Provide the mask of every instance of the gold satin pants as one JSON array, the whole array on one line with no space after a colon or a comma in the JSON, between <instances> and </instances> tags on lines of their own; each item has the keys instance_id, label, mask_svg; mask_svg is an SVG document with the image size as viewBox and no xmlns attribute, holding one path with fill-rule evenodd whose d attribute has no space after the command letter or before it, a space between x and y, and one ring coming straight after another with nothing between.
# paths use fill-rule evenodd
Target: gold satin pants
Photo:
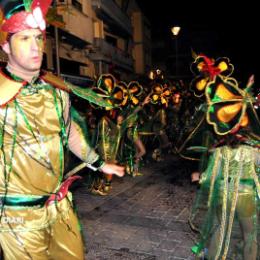
<instances>
[{"instance_id":1,"label":"gold satin pants","mask_svg":"<svg viewBox=\"0 0 260 260\"><path fill-rule=\"evenodd\" d=\"M35 228L34 223L30 223L34 228L31 230L27 228L23 230L22 229L18 230L10 228L10 231L0 232L0 242L4 255L5 260L48 260L84 260L84 254L83 242L81 234L79 222L77 217L68 198L65 198L56 205L51 205L42 210L48 211L49 222L50 224L38 230ZM26 216L23 211L20 215L26 218ZM12 214L17 216L18 209ZM27 209L27 214L31 211ZM56 220L53 220L54 216Z\"/></svg>"}]
</instances>

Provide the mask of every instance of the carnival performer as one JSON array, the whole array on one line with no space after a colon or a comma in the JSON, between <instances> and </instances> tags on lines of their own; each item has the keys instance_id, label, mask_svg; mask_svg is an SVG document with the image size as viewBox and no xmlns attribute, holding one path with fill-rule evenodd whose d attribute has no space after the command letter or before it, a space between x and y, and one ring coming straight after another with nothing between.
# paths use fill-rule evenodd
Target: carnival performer
<instances>
[{"instance_id":1,"label":"carnival performer","mask_svg":"<svg viewBox=\"0 0 260 260\"><path fill-rule=\"evenodd\" d=\"M238 259L238 253L242 254L244 260L254 260L259 259L258 244L259 223L258 219L259 213L259 199L260 193L259 172L260 122L254 109L255 98L250 94L253 83L253 77L250 78L245 88L240 88L236 80L230 76L233 71L233 66L227 58L211 59L203 55L199 55L193 64L198 68L199 74L194 82L198 91L204 92L206 99L206 110L203 123L194 130L189 138L209 135L207 146L190 146L189 149L205 152L206 149L209 155L207 166L200 176L200 187L193 207L190 222L192 227L201 220L199 242L191 249L197 256L212 260ZM198 134L202 125L204 130Z\"/></svg>"},{"instance_id":2,"label":"carnival performer","mask_svg":"<svg viewBox=\"0 0 260 260\"><path fill-rule=\"evenodd\" d=\"M134 151L134 169L132 175L133 177L138 176L142 176L142 174L139 170L141 165L141 161L143 157L146 153L146 148L144 144L138 131L138 125L134 126L131 126L133 127L129 128L127 135L130 140L134 143L135 150Z\"/></svg>"},{"instance_id":3,"label":"carnival performer","mask_svg":"<svg viewBox=\"0 0 260 260\"><path fill-rule=\"evenodd\" d=\"M123 136L122 134L123 139L121 147L120 157L120 161L126 163L126 172L134 177L137 176L142 175L139 171L141 161L143 157L146 153L146 148L141 138L139 131L140 118L140 114L144 111L146 105L151 101L150 94L144 93L143 88L137 81L131 81L125 88L125 95L123 104L122 111L117 119L117 121L121 122L121 125L127 127Z\"/></svg>"},{"instance_id":4,"label":"carnival performer","mask_svg":"<svg viewBox=\"0 0 260 260\"><path fill-rule=\"evenodd\" d=\"M106 110L104 115L100 119L97 127L98 131L97 138L96 137L97 142L96 146L102 158L107 161L112 162L117 162L124 163L126 160L122 159L123 153L121 150L126 150L124 143L125 139L123 139L128 129L135 125L138 118L137 114L143 107L143 106L149 102L149 97L145 98L143 102L138 106L131 110L129 107L122 107L123 102L128 103L129 96L125 95L124 94L127 88L126 84L123 82L117 82L113 75L109 74L101 75L98 81L98 85L99 91L103 90L105 95L110 97L109 100L118 108L111 110ZM106 174L103 178L99 178L94 185L92 192L96 194L103 195L107 194L110 190L112 186L113 175ZM143 155L139 151L138 156Z\"/></svg>"},{"instance_id":5,"label":"carnival performer","mask_svg":"<svg viewBox=\"0 0 260 260\"><path fill-rule=\"evenodd\" d=\"M69 84L50 73L45 73L40 70L45 42L45 16L51 2L50 0L14 1L0 1L1 11L0 36L2 48L8 56L8 65L0 70L0 212L0 242L5 259L58 259L84 259L84 248L78 220L72 205L72 197L68 190L70 183L78 177L73 176L63 182L64 150L65 145L91 168L109 174L124 175L124 167L104 162L85 140L80 128L74 121L70 114L70 104L68 92L72 92L86 98L91 102L102 105L102 99L89 90L83 91L78 87Z\"/></svg>"},{"instance_id":6,"label":"carnival performer","mask_svg":"<svg viewBox=\"0 0 260 260\"><path fill-rule=\"evenodd\" d=\"M166 80L161 70L156 70L151 72L150 79L152 79L151 83L150 83L152 91L151 96L151 103L155 106L152 110L154 114L152 122L152 131L158 139L159 143L157 147L153 152L152 157L154 160L159 161L163 160L162 154L166 152L168 153L171 149L171 143L167 135L167 131L166 130L169 125L168 124L167 112L166 111L168 107L170 96L171 98L170 81Z\"/></svg>"}]
</instances>

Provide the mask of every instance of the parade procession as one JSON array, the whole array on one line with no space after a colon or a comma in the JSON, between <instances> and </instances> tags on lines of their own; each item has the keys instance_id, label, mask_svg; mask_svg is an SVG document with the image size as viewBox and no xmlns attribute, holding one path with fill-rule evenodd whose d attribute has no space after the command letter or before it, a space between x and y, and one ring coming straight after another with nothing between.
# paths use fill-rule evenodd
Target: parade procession
<instances>
[{"instance_id":1,"label":"parade procession","mask_svg":"<svg viewBox=\"0 0 260 260\"><path fill-rule=\"evenodd\" d=\"M123 1L101 1L87 0L63 1L41 0L0 0L0 175L0 259L10 260L85 259L162 259L255 260L260 259L259 239L260 157L260 122L259 118L260 94L256 72L242 74L241 66L226 55L215 56L216 52L209 53L206 49L192 50L185 56L178 55L178 33L174 35L174 67L169 54L164 65L154 64L146 51L151 49L152 39L146 41L149 33L144 29L148 23L137 0ZM140 37L142 29L144 38ZM147 27L152 28L153 22Z\"/></svg>"}]
</instances>

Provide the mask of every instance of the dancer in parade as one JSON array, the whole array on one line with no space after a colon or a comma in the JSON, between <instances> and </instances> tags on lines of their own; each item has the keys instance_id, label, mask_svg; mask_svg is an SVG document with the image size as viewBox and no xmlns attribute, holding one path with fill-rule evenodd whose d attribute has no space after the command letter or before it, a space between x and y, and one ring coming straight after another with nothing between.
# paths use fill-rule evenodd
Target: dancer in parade
<instances>
[{"instance_id":1,"label":"dancer in parade","mask_svg":"<svg viewBox=\"0 0 260 260\"><path fill-rule=\"evenodd\" d=\"M260 123L254 108L255 99L251 93L254 80L251 76L245 88L241 88L235 79L230 76L234 69L228 58L210 59L203 55L199 55L193 64L197 75L193 82L197 96L205 93L206 101L201 120L187 140L186 144L194 138L207 139L207 144L201 145L190 145L189 151L202 152L203 156L201 160L205 162L205 156L207 156L206 165L201 173L200 186L192 211L190 222L193 228L201 220L202 222L198 229L200 233L198 242L192 249L197 256L212 260L216 259L237 259L240 251L244 260L254 260L259 259L258 245L259 221L259 207L260 185L259 181L260 141Z\"/></svg>"},{"instance_id":2,"label":"dancer in parade","mask_svg":"<svg viewBox=\"0 0 260 260\"><path fill-rule=\"evenodd\" d=\"M104 105L102 98L89 90L83 91L78 87L66 83L61 79L50 73L46 73L40 70L45 42L45 32L46 24L45 17L51 1L47 0L19 1L8 1L2 0L0 4L0 38L2 48L8 56L7 66L1 69L0 74L0 209L0 242L5 259L84 259L83 243L78 221L72 203L72 196L68 191L69 185L78 177L72 176L63 182L64 154L64 147L67 147L92 169L108 174L124 175L124 167L104 162L85 140L81 129L76 123L71 112L68 92L72 92L98 105Z\"/></svg>"}]
</instances>

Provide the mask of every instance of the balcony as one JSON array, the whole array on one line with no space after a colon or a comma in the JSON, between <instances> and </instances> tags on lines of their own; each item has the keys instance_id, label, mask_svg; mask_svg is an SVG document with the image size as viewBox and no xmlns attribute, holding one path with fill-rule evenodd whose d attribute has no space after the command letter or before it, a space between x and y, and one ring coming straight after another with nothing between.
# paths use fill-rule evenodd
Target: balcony
<instances>
[{"instance_id":1,"label":"balcony","mask_svg":"<svg viewBox=\"0 0 260 260\"><path fill-rule=\"evenodd\" d=\"M90 54L90 58L94 61L103 61L107 63L112 63L129 71L133 71L134 62L132 57L127 53L118 48L115 47L111 45L104 40L100 38L96 38L94 41L94 50L95 51Z\"/></svg>"},{"instance_id":2,"label":"balcony","mask_svg":"<svg viewBox=\"0 0 260 260\"><path fill-rule=\"evenodd\" d=\"M132 27L130 18L125 14L113 0L92 0L92 5L99 19L103 20L105 23L109 25L113 28L114 32L121 36L126 37L128 37L132 35Z\"/></svg>"},{"instance_id":3,"label":"balcony","mask_svg":"<svg viewBox=\"0 0 260 260\"><path fill-rule=\"evenodd\" d=\"M83 7L79 0L73 0L71 4L60 3L58 7L58 15L62 16L62 19L65 24L65 28L62 28L66 35L61 35L66 37L62 37L64 38L69 38L68 34L75 36L72 40L72 44L70 45L78 45L78 42L80 42L80 46L84 45L83 41L84 43L85 41L85 45L90 44L92 44L93 38L93 22L92 17L89 16L82 12ZM73 40L75 40L75 44L73 44Z\"/></svg>"}]
</instances>

